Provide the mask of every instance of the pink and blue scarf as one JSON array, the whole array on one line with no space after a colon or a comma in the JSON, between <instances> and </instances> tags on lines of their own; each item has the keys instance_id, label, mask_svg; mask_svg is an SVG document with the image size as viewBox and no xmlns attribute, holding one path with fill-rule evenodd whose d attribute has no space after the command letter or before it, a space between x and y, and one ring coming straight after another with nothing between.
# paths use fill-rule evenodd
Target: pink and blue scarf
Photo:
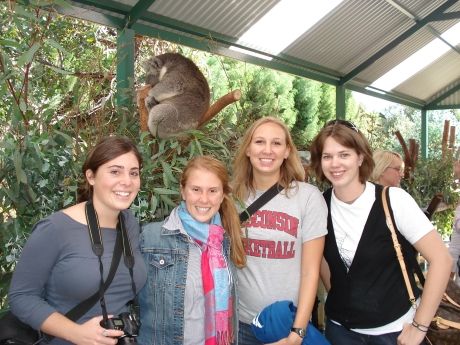
<instances>
[{"instance_id":1,"label":"pink and blue scarf","mask_svg":"<svg viewBox=\"0 0 460 345\"><path fill-rule=\"evenodd\" d=\"M218 212L214 215L209 224L196 221L189 213L184 202L179 205L179 216L186 232L190 236L202 247L201 265L202 279L205 298L205 345L229 345L232 341L232 319L231 274L228 268L226 260L223 254L223 240L224 230L221 224L220 216Z\"/></svg>"}]
</instances>

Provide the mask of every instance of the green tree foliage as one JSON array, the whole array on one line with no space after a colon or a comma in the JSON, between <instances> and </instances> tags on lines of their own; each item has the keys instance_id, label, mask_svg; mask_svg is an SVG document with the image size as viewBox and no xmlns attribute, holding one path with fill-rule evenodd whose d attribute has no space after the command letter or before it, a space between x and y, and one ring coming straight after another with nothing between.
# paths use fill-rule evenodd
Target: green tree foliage
<instances>
[{"instance_id":1,"label":"green tree foliage","mask_svg":"<svg viewBox=\"0 0 460 345\"><path fill-rule=\"evenodd\" d=\"M325 84L321 84L321 96L318 107L318 115L320 123L324 124L331 119L335 118L335 88L331 85Z\"/></svg>"},{"instance_id":2,"label":"green tree foliage","mask_svg":"<svg viewBox=\"0 0 460 345\"><path fill-rule=\"evenodd\" d=\"M304 78L296 77L293 82L293 87L296 91L294 99L296 108L298 112L297 119L292 129L292 133L295 140L299 147L303 147L313 139L321 127L321 123L319 121L319 105L323 94L322 91L321 83L310 80Z\"/></svg>"}]
</instances>

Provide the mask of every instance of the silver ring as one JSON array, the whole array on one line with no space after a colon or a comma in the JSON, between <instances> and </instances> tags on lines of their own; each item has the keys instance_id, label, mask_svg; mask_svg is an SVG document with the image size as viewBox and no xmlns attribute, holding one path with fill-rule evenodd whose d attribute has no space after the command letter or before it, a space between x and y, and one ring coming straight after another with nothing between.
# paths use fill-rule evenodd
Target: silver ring
<instances>
[{"instance_id":1,"label":"silver ring","mask_svg":"<svg viewBox=\"0 0 460 345\"><path fill-rule=\"evenodd\" d=\"M108 333L107 329L104 329L102 333L102 334L104 337L108 337Z\"/></svg>"}]
</instances>

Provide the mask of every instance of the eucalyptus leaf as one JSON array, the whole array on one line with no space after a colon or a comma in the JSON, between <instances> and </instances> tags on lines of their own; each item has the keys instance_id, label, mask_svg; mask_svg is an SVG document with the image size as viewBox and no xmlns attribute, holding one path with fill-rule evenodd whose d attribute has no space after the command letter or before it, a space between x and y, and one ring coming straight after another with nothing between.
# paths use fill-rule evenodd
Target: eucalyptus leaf
<instances>
[{"instance_id":1,"label":"eucalyptus leaf","mask_svg":"<svg viewBox=\"0 0 460 345\"><path fill-rule=\"evenodd\" d=\"M66 142L70 144L73 143L73 138L72 138L67 134L57 129L54 129L54 133L58 134L60 136L66 140Z\"/></svg>"},{"instance_id":2,"label":"eucalyptus leaf","mask_svg":"<svg viewBox=\"0 0 460 345\"><path fill-rule=\"evenodd\" d=\"M158 200L156 196L154 195L153 194L150 200L150 210L152 213L153 214L155 213L158 205Z\"/></svg>"},{"instance_id":3,"label":"eucalyptus leaf","mask_svg":"<svg viewBox=\"0 0 460 345\"><path fill-rule=\"evenodd\" d=\"M171 165L164 161L161 161L161 163L165 176L169 183L169 181L170 181L174 183L178 183L178 181L175 177L172 172Z\"/></svg>"},{"instance_id":4,"label":"eucalyptus leaf","mask_svg":"<svg viewBox=\"0 0 460 345\"><path fill-rule=\"evenodd\" d=\"M157 188L153 188L154 193L162 195L178 195L180 194L178 190L174 190L158 187Z\"/></svg>"},{"instance_id":5,"label":"eucalyptus leaf","mask_svg":"<svg viewBox=\"0 0 460 345\"><path fill-rule=\"evenodd\" d=\"M18 16L26 18L34 22L38 22L38 18L30 12L29 12L22 6L18 4L16 4L14 10L15 14Z\"/></svg>"},{"instance_id":6,"label":"eucalyptus leaf","mask_svg":"<svg viewBox=\"0 0 460 345\"><path fill-rule=\"evenodd\" d=\"M13 160L15 168L18 184L21 183L27 183L27 177L22 167L22 155L19 150L20 149L16 149L13 155Z\"/></svg>"},{"instance_id":7,"label":"eucalyptus leaf","mask_svg":"<svg viewBox=\"0 0 460 345\"><path fill-rule=\"evenodd\" d=\"M173 208L176 207L176 203L166 195L160 195L160 199L166 204Z\"/></svg>"},{"instance_id":8,"label":"eucalyptus leaf","mask_svg":"<svg viewBox=\"0 0 460 345\"><path fill-rule=\"evenodd\" d=\"M41 46L42 45L38 42L35 42L28 50L19 57L17 63L19 67L21 67L31 62L35 54Z\"/></svg>"},{"instance_id":9,"label":"eucalyptus leaf","mask_svg":"<svg viewBox=\"0 0 460 345\"><path fill-rule=\"evenodd\" d=\"M50 164L47 162L45 162L42 166L42 170L41 168L42 172L44 172L45 173L49 171L50 167Z\"/></svg>"},{"instance_id":10,"label":"eucalyptus leaf","mask_svg":"<svg viewBox=\"0 0 460 345\"><path fill-rule=\"evenodd\" d=\"M46 43L58 50L67 55L70 53L63 47L63 46L53 39L52 38L48 38L45 40L45 44Z\"/></svg>"},{"instance_id":11,"label":"eucalyptus leaf","mask_svg":"<svg viewBox=\"0 0 460 345\"><path fill-rule=\"evenodd\" d=\"M51 69L57 73L65 75L70 75L74 73L70 71L67 71L63 69L53 66L46 65L46 67L47 67Z\"/></svg>"},{"instance_id":12,"label":"eucalyptus leaf","mask_svg":"<svg viewBox=\"0 0 460 345\"><path fill-rule=\"evenodd\" d=\"M21 44L18 42L16 40L3 38L4 39L0 39L0 45L9 48L13 48L17 49L21 48Z\"/></svg>"},{"instance_id":13,"label":"eucalyptus leaf","mask_svg":"<svg viewBox=\"0 0 460 345\"><path fill-rule=\"evenodd\" d=\"M20 109L24 114L27 110L27 105L24 100L23 98L20 98L19 103L19 107Z\"/></svg>"}]
</instances>

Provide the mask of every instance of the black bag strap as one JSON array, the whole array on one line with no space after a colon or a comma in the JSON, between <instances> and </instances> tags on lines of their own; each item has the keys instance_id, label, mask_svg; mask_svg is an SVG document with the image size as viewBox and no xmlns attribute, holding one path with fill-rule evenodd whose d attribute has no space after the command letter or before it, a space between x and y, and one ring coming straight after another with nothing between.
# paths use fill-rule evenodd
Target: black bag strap
<instances>
[{"instance_id":1,"label":"black bag strap","mask_svg":"<svg viewBox=\"0 0 460 345\"><path fill-rule=\"evenodd\" d=\"M276 183L263 193L263 194L244 210L239 214L240 222L242 223L249 219L250 215L251 216L259 209L269 201L281 191L283 190L283 188L280 184Z\"/></svg>"},{"instance_id":2,"label":"black bag strap","mask_svg":"<svg viewBox=\"0 0 460 345\"><path fill-rule=\"evenodd\" d=\"M75 321L79 319L95 305L110 285L114 277L120 262L124 239L121 229L124 225L121 216L119 216L119 221L117 225L117 234L110 269L108 275L99 290L85 300L81 302L66 313L65 316L70 320ZM91 207L91 203L89 200L86 205L86 214L88 227L93 251L98 257L100 259L103 253L102 238L97 215L95 212L94 207ZM35 345L45 339L48 342L55 338L54 336L46 335L44 335Z\"/></svg>"},{"instance_id":3,"label":"black bag strap","mask_svg":"<svg viewBox=\"0 0 460 345\"><path fill-rule=\"evenodd\" d=\"M98 256L100 271L100 287L97 294L100 302L104 321L108 320L108 316L105 303L104 293L106 289L103 279L103 266L101 258L103 253L103 248L101 231L96 211L91 200L86 203L85 208L88 228L94 253ZM125 264L129 270L134 300L136 297L136 286L134 280L133 268L135 263L133 254L128 235L124 225L124 218L122 213L120 212L118 217L117 230L117 241L121 235L121 246L123 250ZM131 300L129 303L134 304Z\"/></svg>"}]
</instances>

